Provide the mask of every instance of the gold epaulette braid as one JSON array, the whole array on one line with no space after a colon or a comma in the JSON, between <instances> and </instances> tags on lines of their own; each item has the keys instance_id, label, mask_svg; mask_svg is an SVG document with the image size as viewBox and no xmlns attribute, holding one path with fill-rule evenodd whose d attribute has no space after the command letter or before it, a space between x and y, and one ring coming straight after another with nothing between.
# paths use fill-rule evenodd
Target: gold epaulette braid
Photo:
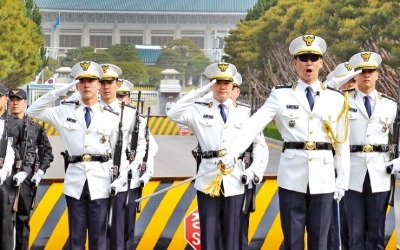
<instances>
[{"instance_id":1,"label":"gold epaulette braid","mask_svg":"<svg viewBox=\"0 0 400 250\"><path fill-rule=\"evenodd\" d=\"M340 113L337 118L337 120L338 120L343 117L345 122L345 135L343 139L338 139L335 135L335 133L332 128L329 122L330 121L324 121L324 132L325 132L335 151L336 151L336 144L339 143L343 143L348 139L349 133L349 101L348 92L344 92L344 101L343 106Z\"/></svg>"}]
</instances>

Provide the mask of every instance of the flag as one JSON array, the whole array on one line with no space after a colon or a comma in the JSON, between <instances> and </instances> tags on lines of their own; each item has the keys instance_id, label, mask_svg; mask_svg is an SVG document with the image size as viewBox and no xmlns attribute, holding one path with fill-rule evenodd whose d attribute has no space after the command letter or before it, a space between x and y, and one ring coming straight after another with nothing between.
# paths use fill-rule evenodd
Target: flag
<instances>
[{"instance_id":1,"label":"flag","mask_svg":"<svg viewBox=\"0 0 400 250\"><path fill-rule=\"evenodd\" d=\"M53 25L53 30L54 32L59 25L60 25L60 21L59 17L57 17L54 22Z\"/></svg>"},{"instance_id":2,"label":"flag","mask_svg":"<svg viewBox=\"0 0 400 250\"><path fill-rule=\"evenodd\" d=\"M34 84L38 84L38 81L42 73L42 71L40 71L38 75L37 75L33 78L31 83Z\"/></svg>"},{"instance_id":3,"label":"flag","mask_svg":"<svg viewBox=\"0 0 400 250\"><path fill-rule=\"evenodd\" d=\"M54 84L55 83L55 79L57 78L59 73L57 73L55 74L47 80L44 84Z\"/></svg>"}]
</instances>

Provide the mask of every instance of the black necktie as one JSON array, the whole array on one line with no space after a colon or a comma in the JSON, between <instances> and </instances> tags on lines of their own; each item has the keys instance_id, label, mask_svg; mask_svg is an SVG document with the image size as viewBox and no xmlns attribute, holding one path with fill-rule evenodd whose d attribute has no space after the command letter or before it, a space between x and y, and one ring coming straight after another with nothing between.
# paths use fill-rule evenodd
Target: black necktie
<instances>
[{"instance_id":1,"label":"black necktie","mask_svg":"<svg viewBox=\"0 0 400 250\"><path fill-rule=\"evenodd\" d=\"M227 119L226 115L225 110L225 105L223 104L219 104L220 112L222 118L224 122L225 124Z\"/></svg>"},{"instance_id":2,"label":"black necktie","mask_svg":"<svg viewBox=\"0 0 400 250\"><path fill-rule=\"evenodd\" d=\"M370 100L369 96L364 96L364 104L369 117L371 117L372 112Z\"/></svg>"},{"instance_id":3,"label":"black necktie","mask_svg":"<svg viewBox=\"0 0 400 250\"><path fill-rule=\"evenodd\" d=\"M307 87L306 90L306 96L310 106L311 111L312 110L314 105L314 101L312 89L311 87Z\"/></svg>"},{"instance_id":4,"label":"black necktie","mask_svg":"<svg viewBox=\"0 0 400 250\"><path fill-rule=\"evenodd\" d=\"M91 108L89 107L85 107L85 120L87 128L90 126L91 120L91 116L90 111L91 113Z\"/></svg>"}]
</instances>

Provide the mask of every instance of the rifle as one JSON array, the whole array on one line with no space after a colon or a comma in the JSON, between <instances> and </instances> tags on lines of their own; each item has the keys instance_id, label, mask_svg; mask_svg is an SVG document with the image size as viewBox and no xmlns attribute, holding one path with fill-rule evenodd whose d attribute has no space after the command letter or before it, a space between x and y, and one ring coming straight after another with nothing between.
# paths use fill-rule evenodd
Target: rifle
<instances>
[{"instance_id":1,"label":"rifle","mask_svg":"<svg viewBox=\"0 0 400 250\"><path fill-rule=\"evenodd\" d=\"M130 150L126 149L127 158L129 161L129 163L133 162L135 160L137 145L138 136L139 132L139 116L140 118L139 108L141 95L141 91L138 92L138 97L136 109L135 120L135 124L131 135Z\"/></svg>"},{"instance_id":2,"label":"rifle","mask_svg":"<svg viewBox=\"0 0 400 250\"><path fill-rule=\"evenodd\" d=\"M391 148L392 158L395 159L399 157L399 146L400 126L400 89L399 87L397 106L396 116L393 125L393 129L392 142L393 144ZM391 174L393 168L393 164L386 167L386 172L391 175L390 178L390 192L389 196L388 205L392 206L393 208L394 204L394 196L396 185L396 181L395 174Z\"/></svg>"},{"instance_id":3,"label":"rifle","mask_svg":"<svg viewBox=\"0 0 400 250\"><path fill-rule=\"evenodd\" d=\"M256 187L249 188L249 185L245 185L244 198L243 206L242 209L242 213L246 214L249 212L247 211L253 212L256 210L255 205ZM253 149L253 142L245 151L242 156L242 160L245 166L245 169L249 168L253 161L252 155ZM255 89L253 86L251 94L252 95L251 100L251 114L252 116L255 112L255 99L254 97L255 93ZM247 176L243 175L241 179L242 184L246 184L247 180ZM258 182L258 178L256 175L254 178L255 182ZM250 200L250 203L247 201Z\"/></svg>"},{"instance_id":4,"label":"rifle","mask_svg":"<svg viewBox=\"0 0 400 250\"><path fill-rule=\"evenodd\" d=\"M148 156L149 148L149 132L150 134L149 127L149 122L151 107L148 107L148 112L146 124L146 134L145 132L146 146L145 155L144 155L142 164L141 165L139 168L139 178L143 176L143 175L146 171L147 167ZM140 181L139 190L138 194L139 192L138 198L141 198L142 196L142 191L144 186L144 182L142 181ZM140 200L138 203L137 201L136 212L139 213L141 212L141 205Z\"/></svg>"},{"instance_id":5,"label":"rifle","mask_svg":"<svg viewBox=\"0 0 400 250\"><path fill-rule=\"evenodd\" d=\"M40 135L39 137L37 153L35 154L34 173L36 173L37 172L42 161L44 157L45 129L45 123L43 122ZM33 210L35 209L37 204L36 203L37 191L38 189L35 181L31 182L31 184L33 188L33 197L30 209Z\"/></svg>"},{"instance_id":6,"label":"rifle","mask_svg":"<svg viewBox=\"0 0 400 250\"><path fill-rule=\"evenodd\" d=\"M122 102L121 109L121 113L119 125L118 130L118 136L114 151L113 159L112 178L111 182L112 182L117 178L119 174L119 170L121 162L122 151L123 139L122 125L123 121L123 113L125 104L126 103ZM112 223L113 208L114 204L114 199L116 194L116 190L113 186L110 193L111 197L110 204L108 222L108 227L111 227Z\"/></svg>"},{"instance_id":7,"label":"rifle","mask_svg":"<svg viewBox=\"0 0 400 250\"><path fill-rule=\"evenodd\" d=\"M135 160L136 154L138 137L139 133L139 121L140 117L139 108L141 95L141 91L139 91L138 94L138 98L136 108L135 118L135 122L133 130L131 135L130 148L129 150L127 147L126 152L127 158L129 162L130 163L131 163ZM129 197L131 182L133 174L131 168L128 172L127 177L127 190L125 200L125 206L128 206L129 202Z\"/></svg>"},{"instance_id":8,"label":"rifle","mask_svg":"<svg viewBox=\"0 0 400 250\"><path fill-rule=\"evenodd\" d=\"M23 161L26 153L28 137L28 118L25 114L23 121L23 141L21 142L19 156L17 152L16 153L15 159L17 159L16 163L15 164L16 173L20 172ZM16 187L15 192L15 198L13 206L13 211L16 212L18 211L18 203L20 192L20 185L17 186L18 182L18 181L14 179L13 182L14 186Z\"/></svg>"}]
</instances>

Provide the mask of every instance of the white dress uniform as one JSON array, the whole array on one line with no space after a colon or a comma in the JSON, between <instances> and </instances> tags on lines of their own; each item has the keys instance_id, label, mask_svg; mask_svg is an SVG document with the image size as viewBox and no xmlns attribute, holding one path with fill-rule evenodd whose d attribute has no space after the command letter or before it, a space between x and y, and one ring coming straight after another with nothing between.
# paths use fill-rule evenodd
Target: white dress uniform
<instances>
[{"instance_id":1,"label":"white dress uniform","mask_svg":"<svg viewBox=\"0 0 400 250\"><path fill-rule=\"evenodd\" d=\"M224 122L218 106L221 103L213 98L204 103L197 100L208 92L212 83L191 91L183 97L169 110L168 115L172 120L189 128L195 134L202 151L202 159L198 171L198 176L210 171L211 172L196 179L194 185L197 190L197 196L199 212L202 249L248 249L242 247L244 235L242 234L245 218L241 211L244 195L244 185L240 182L244 171L242 164L235 164L229 174L222 175L220 170L211 171L217 168L217 161L222 157L220 153L232 143L234 137L239 131L246 118L250 117L250 109L240 108L229 98L224 101L226 117L226 122ZM232 82L232 78L236 73L236 67L227 63L216 63L206 67L205 74L211 79ZM256 139L260 146L255 146L256 151L266 148L265 138L261 135ZM255 161L252 167L255 173L261 172L260 168L261 162ZM218 188L210 192L208 189L212 183L221 188L221 193ZM227 84L217 82L216 84Z\"/></svg>"},{"instance_id":2,"label":"white dress uniform","mask_svg":"<svg viewBox=\"0 0 400 250\"><path fill-rule=\"evenodd\" d=\"M88 129L86 126L84 116L84 105L75 105L67 104L51 107L58 98L50 91L32 104L27 111L28 115L48 123L53 124L59 133L70 155L97 154L113 154L113 149L116 141L118 129L117 116L105 110L97 103L91 106L93 114L92 121ZM76 199L80 198L83 186L87 179L92 200L109 197L109 187L111 179L111 167L109 162L100 163L98 162L78 162L76 163L71 163L67 169L64 181L64 194L72 197Z\"/></svg>"},{"instance_id":3,"label":"white dress uniform","mask_svg":"<svg viewBox=\"0 0 400 250\"><path fill-rule=\"evenodd\" d=\"M264 126L274 120L285 142L316 142L331 143L323 130L324 121L328 122L334 130L338 138L345 138L345 132L344 119L337 120L343 105L343 95L340 93L331 89L323 89L320 83L314 83L314 92L320 94L315 97L314 109L311 112L304 90L299 80L294 86L277 87L273 89L270 96L262 107L254 114L249 122L247 122L239 136L234 140L242 143L236 143L228 148L228 152L233 152L234 155L245 150L256 134L264 128ZM348 141L336 145L338 177L335 184L333 157L331 150L305 150L287 149L281 154L278 172L278 185L283 188L297 192L306 193L308 185L311 194L330 193L335 192L335 186L347 190L349 178L349 146Z\"/></svg>"},{"instance_id":4,"label":"white dress uniform","mask_svg":"<svg viewBox=\"0 0 400 250\"><path fill-rule=\"evenodd\" d=\"M136 110L129 107L124 107L123 121L122 124L123 142L121 158L121 175L126 176L127 174L129 163L124 149L129 148L131 137L132 132L134 128L136 121ZM146 147L145 131L146 129L146 119L140 116L139 127L138 141L136 153L136 159L141 159L137 162L143 162L140 160L144 158ZM153 176L154 170L154 158L158 150L158 146L153 137L150 133L149 140L149 151L147 169L142 178L146 178L146 182ZM115 112L119 114L118 122L119 122L121 113L121 103L117 99L110 104L106 104L102 101L100 101L100 105L104 106L108 106ZM140 172L136 169L137 171L132 173L131 189L139 187L140 183L139 180L139 176ZM127 190L127 185L124 185L119 192L123 192Z\"/></svg>"},{"instance_id":5,"label":"white dress uniform","mask_svg":"<svg viewBox=\"0 0 400 250\"><path fill-rule=\"evenodd\" d=\"M364 72L356 79L360 90L349 96L350 108L350 138L351 164L349 190L344 198L344 202L349 233L349 249L384 249L386 245L385 230L386 213L390 194L391 176L386 173L386 166L390 161L389 144L389 133L393 134L393 124L395 120L397 108L396 102L385 97L375 90L378 74L377 70L382 60L379 54L372 52L360 52L350 57L349 65ZM370 79L368 83L363 82L366 78ZM371 109L369 115L367 109ZM363 98L367 97L368 102Z\"/></svg>"},{"instance_id":6,"label":"white dress uniform","mask_svg":"<svg viewBox=\"0 0 400 250\"><path fill-rule=\"evenodd\" d=\"M101 100L100 104L105 106L118 114L118 128L121 121L122 142L120 162L119 177L111 185L116 188L118 192L112 200L113 203L112 218L108 244L107 248L117 250L130 249L134 249L136 212L138 204L134 200L138 198L140 191L139 187L142 181L146 184L152 176L154 171L153 160L154 156L158 149L153 137L149 134L149 150L147 163L145 172L141 174L139 170L139 164L141 164L146 152L146 139L145 137L146 121L142 116L136 117L136 110L129 106L122 106L122 104L116 97L114 101L108 104ZM123 71L117 66L112 64L102 64L103 75L101 78L102 84L117 84L114 80L118 82L120 88L116 91L130 92L128 86L122 86L123 80L118 80ZM135 149L135 157L134 162L130 163L126 152L130 152L130 146L132 134L135 128L136 123L138 123L138 129L137 146ZM127 182L129 168L132 170L132 180ZM127 193L128 185L130 189ZM126 200L129 203L126 205Z\"/></svg>"},{"instance_id":7,"label":"white dress uniform","mask_svg":"<svg viewBox=\"0 0 400 250\"><path fill-rule=\"evenodd\" d=\"M252 155L253 161L249 169L254 173L258 180L258 183L261 183L262 180L267 167L269 155L269 150L264 137L261 133L260 136L257 136L253 144L253 148ZM209 105L213 101L213 97L212 92L210 92L197 100L197 104ZM251 112L250 106L246 105L237 102L232 104L247 116L250 116ZM243 161L239 159L238 163L239 169L245 170L245 167ZM214 103L211 105L215 105Z\"/></svg>"},{"instance_id":8,"label":"white dress uniform","mask_svg":"<svg viewBox=\"0 0 400 250\"><path fill-rule=\"evenodd\" d=\"M197 104L193 105L200 97L196 90L193 90L181 98L169 112L168 115L171 119L178 123L189 127L196 136L203 151L216 151L228 148L229 145L233 143L233 138L241 128L244 122L243 117L250 117L250 109L246 109L240 108L230 99L224 103L229 108L229 114L226 123L223 122L218 107L218 102L213 99L210 106L202 104ZM236 165L232 173L223 176L224 190L225 197L244 193L244 187L241 183L241 176L243 173L243 167ZM210 182L216 178L217 172L216 171L196 179L194 187L198 190L203 192ZM216 168L216 164L217 158L203 159L199 168L198 175ZM262 164L254 164L251 169L262 178L263 175ZM261 136L257 136L257 143L265 145L265 139ZM260 146L255 148L263 150L265 146Z\"/></svg>"},{"instance_id":9,"label":"white dress uniform","mask_svg":"<svg viewBox=\"0 0 400 250\"><path fill-rule=\"evenodd\" d=\"M370 118L369 118L365 108L363 98L365 95L361 92L357 91L349 96L350 106L350 113L349 115L351 131L349 140L351 145L387 145L389 140L389 132L393 133L393 124L395 120L397 106L394 101L384 97L379 92L375 91L368 95L375 101L374 109ZM390 187L390 175L387 174L384 168L385 164L390 161L390 152L353 152L351 156L350 178L349 189L359 192L362 192L365 175L368 169L371 183L371 188L373 193L380 192L389 191Z\"/></svg>"}]
</instances>

